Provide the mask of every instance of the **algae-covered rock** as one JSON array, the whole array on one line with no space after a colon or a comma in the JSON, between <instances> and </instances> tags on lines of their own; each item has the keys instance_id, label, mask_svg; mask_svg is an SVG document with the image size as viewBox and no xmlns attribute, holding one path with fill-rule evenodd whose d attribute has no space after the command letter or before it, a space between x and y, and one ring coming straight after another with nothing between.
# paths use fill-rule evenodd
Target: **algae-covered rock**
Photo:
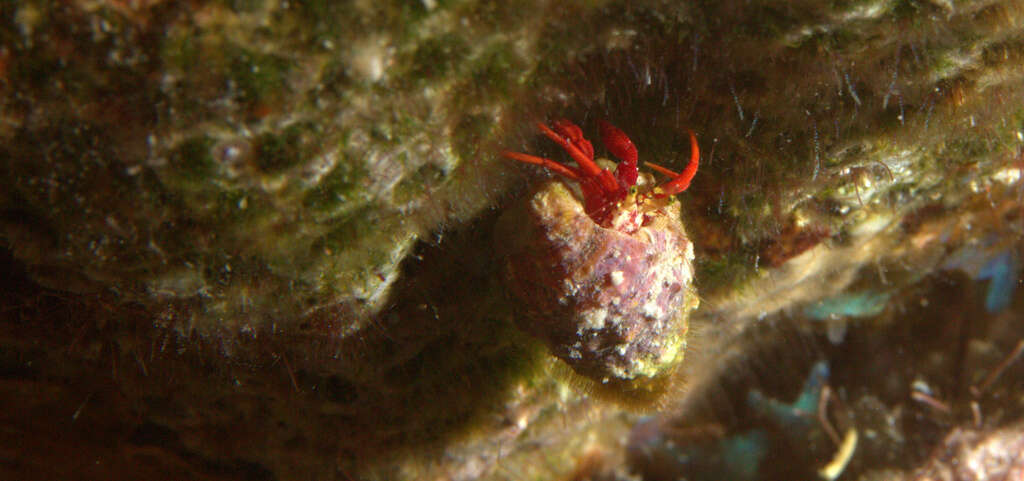
<instances>
[{"instance_id":1,"label":"algae-covered rock","mask_svg":"<svg viewBox=\"0 0 1024 481\"><path fill-rule=\"evenodd\" d=\"M472 5L445 7L299 2L254 2L73 2L58 6L46 1L4 5L4 78L3 171L9 182L1 199L7 243L42 284L78 291L116 289L122 296L151 305L186 304L175 316L174 324L203 333L269 328L270 323L286 324L321 308L345 319L336 327L346 333L383 306L400 264L418 237L428 237L448 223L469 219L486 206L501 177L479 167L511 92L506 74L519 62L506 35L492 26L463 27L453 19L476 14L479 23L498 14Z\"/></svg>"},{"instance_id":2,"label":"algae-covered rock","mask_svg":"<svg viewBox=\"0 0 1024 481\"><path fill-rule=\"evenodd\" d=\"M1024 136L1024 6L1017 0L940 1L488 2L30 1L0 3L0 240L5 248L4 319L0 324L1 425L7 434L0 469L11 478L109 477L227 479L609 479L720 476L676 461L697 451L720 459L699 466L745 466L742 476L846 474L876 480L886 472L909 474L953 427L969 425L980 439L1010 439L1022 413L1013 351L1020 337L1021 179ZM697 133L704 156L690 190L679 196L686 231L694 246L699 309L693 315L678 391L649 410L650 422L567 371L539 342L519 330L493 253L495 219L523 192L517 168L495 154L505 147L571 163L532 132L534 121L565 117L589 129L601 118L624 128L645 159L678 171L689 158L688 129ZM830 366L831 399L806 378L819 361ZM803 395L825 404L806 424ZM761 471L759 461L776 452L792 456ZM843 457L846 431L861 433L856 448ZM662 461L635 454L638 446L653 446Z\"/></svg>"}]
</instances>

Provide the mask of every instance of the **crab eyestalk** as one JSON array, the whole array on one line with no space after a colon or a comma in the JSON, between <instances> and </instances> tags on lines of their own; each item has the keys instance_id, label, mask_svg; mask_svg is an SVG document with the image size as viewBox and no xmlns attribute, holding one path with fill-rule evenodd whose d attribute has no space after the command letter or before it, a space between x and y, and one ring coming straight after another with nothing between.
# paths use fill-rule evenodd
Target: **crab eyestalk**
<instances>
[{"instance_id":1,"label":"crab eyestalk","mask_svg":"<svg viewBox=\"0 0 1024 481\"><path fill-rule=\"evenodd\" d=\"M582 202L563 181L547 182L525 201L510 208L497 223L496 239L505 285L514 302L519 327L543 341L552 353L580 374L629 401L654 402L671 384L671 374L684 357L689 314L699 304L693 285L693 246L680 220L680 203L666 196L685 190L696 170L696 161L660 188L648 189L636 185L638 156L634 145L622 131L606 123L601 128L604 146L621 161L614 174L596 165L592 148L578 127L567 121L558 121L552 129L542 125L540 131L563 147L577 164L573 166L522 153L504 152L506 158L542 166L581 186ZM699 155L694 147L693 159Z\"/></svg>"}]
</instances>

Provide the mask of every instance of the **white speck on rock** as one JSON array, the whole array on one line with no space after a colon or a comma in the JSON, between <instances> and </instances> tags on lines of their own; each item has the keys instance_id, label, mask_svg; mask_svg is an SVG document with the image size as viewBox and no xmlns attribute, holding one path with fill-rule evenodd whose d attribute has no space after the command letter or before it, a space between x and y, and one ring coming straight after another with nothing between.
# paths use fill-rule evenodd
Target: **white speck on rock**
<instances>
[{"instance_id":1,"label":"white speck on rock","mask_svg":"<svg viewBox=\"0 0 1024 481\"><path fill-rule=\"evenodd\" d=\"M613 286L618 287L623 284L624 280L624 272L620 270L610 272L610 279Z\"/></svg>"},{"instance_id":2,"label":"white speck on rock","mask_svg":"<svg viewBox=\"0 0 1024 481\"><path fill-rule=\"evenodd\" d=\"M354 71L360 75L366 80L372 83L377 83L385 79L387 67L391 64L392 49L389 46L386 38L378 36L369 39L358 45L353 48L350 61Z\"/></svg>"}]
</instances>

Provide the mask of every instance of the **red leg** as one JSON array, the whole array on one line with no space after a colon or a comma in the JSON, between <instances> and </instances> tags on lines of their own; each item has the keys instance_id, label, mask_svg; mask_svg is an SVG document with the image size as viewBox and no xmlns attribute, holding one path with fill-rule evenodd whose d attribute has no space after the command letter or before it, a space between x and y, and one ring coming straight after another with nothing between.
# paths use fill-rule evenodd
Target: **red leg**
<instances>
[{"instance_id":1,"label":"red leg","mask_svg":"<svg viewBox=\"0 0 1024 481\"><path fill-rule=\"evenodd\" d=\"M559 163L553 160L521 153L510 151L502 151L501 156L514 160L530 164L539 165L568 178L574 180L579 180L580 176L579 172L573 168Z\"/></svg>"},{"instance_id":2,"label":"red leg","mask_svg":"<svg viewBox=\"0 0 1024 481\"><path fill-rule=\"evenodd\" d=\"M600 168L593 160L592 156L588 157L585 152L571 142L564 136L552 130L542 123L537 123L543 134L560 145L579 165L579 172L581 177L592 177L597 179L604 190L609 194L618 192L622 190L614 178L605 170ZM565 130L570 134L574 134L579 128L567 121L561 121L558 128L565 129L572 126L573 130ZM593 152L589 142L582 139L581 130L579 139L585 142L583 149Z\"/></svg>"},{"instance_id":3,"label":"red leg","mask_svg":"<svg viewBox=\"0 0 1024 481\"><path fill-rule=\"evenodd\" d=\"M691 147L691 158L687 167L673 179L658 187L658 191L654 196L659 198L680 193L684 191L688 188L698 169L699 165L699 152L697 140L694 132L689 131Z\"/></svg>"},{"instance_id":4,"label":"red leg","mask_svg":"<svg viewBox=\"0 0 1024 481\"><path fill-rule=\"evenodd\" d=\"M638 173L637 168L638 152L634 145L625 133L616 127L602 120L599 124L602 140L607 149L621 161L616 169L616 175L620 181L626 186L632 186L636 184Z\"/></svg>"},{"instance_id":5,"label":"red leg","mask_svg":"<svg viewBox=\"0 0 1024 481\"><path fill-rule=\"evenodd\" d=\"M601 169L596 164L591 157L587 157L585 153L570 142L565 137L554 131L542 123L538 122L537 126L545 136L559 144L576 162L579 165L581 173L585 176L593 177L598 175Z\"/></svg>"}]
</instances>

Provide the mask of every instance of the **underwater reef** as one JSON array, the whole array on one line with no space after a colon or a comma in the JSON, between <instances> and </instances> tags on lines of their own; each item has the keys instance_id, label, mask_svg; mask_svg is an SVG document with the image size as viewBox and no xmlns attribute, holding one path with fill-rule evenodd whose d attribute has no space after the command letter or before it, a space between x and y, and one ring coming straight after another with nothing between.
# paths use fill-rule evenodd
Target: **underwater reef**
<instances>
[{"instance_id":1,"label":"underwater reef","mask_svg":"<svg viewBox=\"0 0 1024 481\"><path fill-rule=\"evenodd\" d=\"M794 0L495 2L476 1L30 0L0 4L0 370L0 477L15 479L302 479L593 480L758 479L965 480L1016 479L1024 472L1024 287L1024 2L1012 0ZM620 127L635 144L643 177L688 166L691 130L700 143L700 167L688 190L675 196L693 256L685 322L671 319L643 345L664 350L656 382L635 390L565 362L576 351L552 352L558 319L526 323L521 314L565 301L514 296L504 281L502 250L515 226L498 222L559 176L500 156L502 151L528 152L580 171L584 169L536 126L566 118L595 140L602 120ZM615 145L594 144L592 158L622 158ZM606 289L624 274L612 270L587 288ZM514 253L520 263L542 254L529 246ZM593 359L616 358L594 340ZM607 324L579 316L595 332Z\"/></svg>"}]
</instances>

